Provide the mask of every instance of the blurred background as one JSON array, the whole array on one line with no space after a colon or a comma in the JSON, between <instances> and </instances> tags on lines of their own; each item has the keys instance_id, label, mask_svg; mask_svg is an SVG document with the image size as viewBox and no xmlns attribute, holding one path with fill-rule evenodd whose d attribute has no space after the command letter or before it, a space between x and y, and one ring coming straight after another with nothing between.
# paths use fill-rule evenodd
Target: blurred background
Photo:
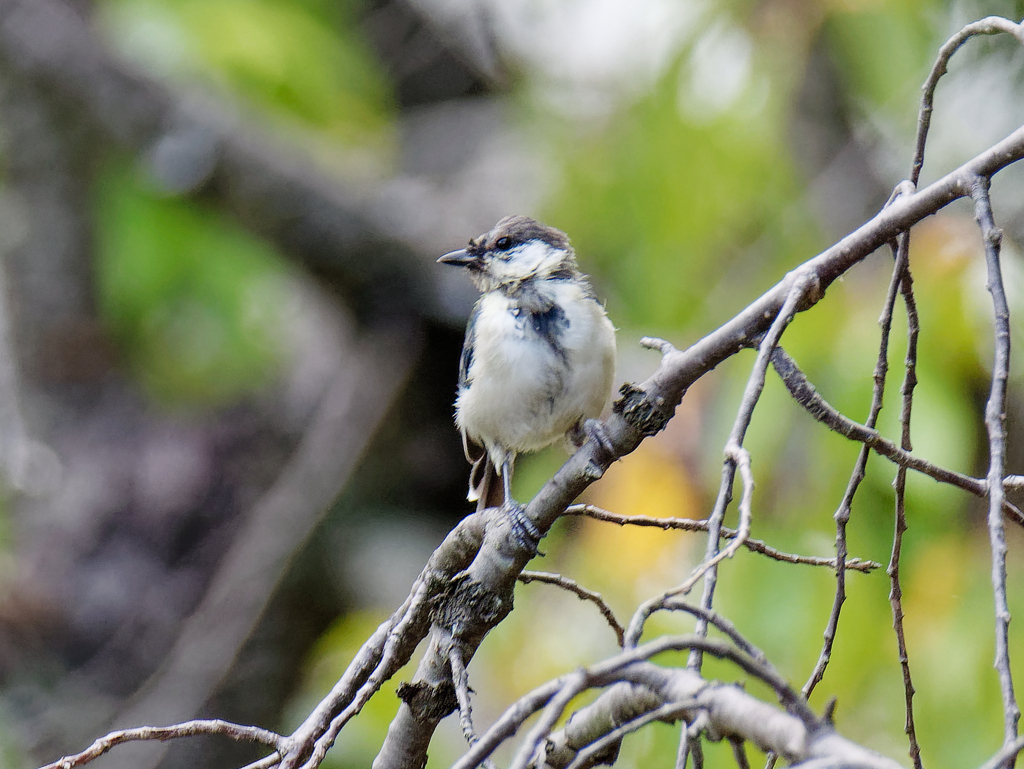
<instances>
[{"instance_id":1,"label":"blurred background","mask_svg":"<svg viewBox=\"0 0 1024 769\"><path fill-rule=\"evenodd\" d=\"M529 214L568 232L619 330L619 381L644 379L659 362L636 341L653 334L685 347L735 314L784 275L874 214L909 170L920 88L940 43L965 23L992 13L1020 19L1021 2L785 0L0 0L0 766L23 769L75 752L111 728L214 716L289 731L329 689L370 631L399 604L433 548L470 506L463 498L468 471L452 418L457 362L473 288L433 261L511 212ZM984 505L911 475L903 572L907 633L924 763L933 768L977 766L1002 743ZM913 442L920 455L963 472L985 475L983 411L993 344L981 251L971 208L962 203L915 229L912 262L923 326ZM810 421L771 378L748 439L757 479L754 536L793 553L833 556L834 515L858 450ZM705 518L718 483L722 451L753 357L745 352L692 387L669 429L613 468L587 498L618 513ZM516 612L488 638L470 669L479 727L533 685L614 652L614 636L592 606L536 583L518 588ZM838 726L846 735L905 762L902 689L884 571L852 575L831 665L811 704L838 696ZM717 606L799 687L816 662L835 587L828 570L779 564L744 552L722 567ZM827 399L858 421L866 416L891 255L880 251L831 288L827 299L793 324L786 345ZM630 530L567 518L549 536L537 568L560 571L603 594L624 621L641 600L679 582L701 557L702 536ZM1024 55L1009 39L982 39L961 50L940 87L923 183L942 176L1024 122ZM887 563L893 526L892 466L873 457L850 522L850 555ZM258 757L250 748L206 738L117 749L95 767L230 767ZM1024 170L1007 170L993 186L1015 329L1024 319ZM392 682L343 733L325 767L368 767L397 705ZM660 725L624 742L621 767L673 761L679 729ZM1024 368L1018 355L1011 387L1009 471L1024 472ZM519 463L515 495L526 500L565 458L555 449ZM897 311L884 430L894 437L905 322ZM1024 616L1022 532L1010 530L1010 609ZM449 765L465 748L456 723L444 723L431 750L431 767ZM647 632L685 632L685 618L658 617ZM1024 675L1024 642L1016 631L1010 648L1018 680ZM737 671L708 661L707 675L733 680ZM733 760L712 745L709 761Z\"/></svg>"}]
</instances>

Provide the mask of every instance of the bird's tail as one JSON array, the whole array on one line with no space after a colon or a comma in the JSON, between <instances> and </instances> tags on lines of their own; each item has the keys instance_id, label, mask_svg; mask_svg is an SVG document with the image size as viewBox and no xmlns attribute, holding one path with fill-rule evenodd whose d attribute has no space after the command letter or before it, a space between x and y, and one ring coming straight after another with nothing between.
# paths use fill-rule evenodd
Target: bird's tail
<instances>
[{"instance_id":1,"label":"bird's tail","mask_svg":"<svg viewBox=\"0 0 1024 769\"><path fill-rule=\"evenodd\" d=\"M468 501L477 501L477 513L489 507L499 507L503 502L503 486L498 480L498 475L487 451L485 451L472 465L469 484Z\"/></svg>"}]
</instances>

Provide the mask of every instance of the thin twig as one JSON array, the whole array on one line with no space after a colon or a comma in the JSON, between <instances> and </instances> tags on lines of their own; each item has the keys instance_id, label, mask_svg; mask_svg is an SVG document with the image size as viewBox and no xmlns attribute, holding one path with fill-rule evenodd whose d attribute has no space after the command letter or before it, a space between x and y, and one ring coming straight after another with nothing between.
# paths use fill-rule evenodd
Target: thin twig
<instances>
[{"instance_id":1,"label":"thin twig","mask_svg":"<svg viewBox=\"0 0 1024 769\"><path fill-rule=\"evenodd\" d=\"M405 611L396 612L392 617L375 665L357 689L340 692L337 698L327 697L318 707L319 711L326 703L335 702L326 712L335 712L341 702L348 702L330 721L325 731L319 728L311 734L320 733L315 740L312 752L302 765L302 769L316 769L322 762L343 726L354 717L377 691L409 657L404 651L409 645L410 638L422 636L421 632L412 629L423 625L430 599L430 591L426 588L430 581L421 576L406 603ZM282 762L282 769L292 769L301 753L293 753Z\"/></svg>"},{"instance_id":2,"label":"thin twig","mask_svg":"<svg viewBox=\"0 0 1024 769\"><path fill-rule=\"evenodd\" d=\"M814 418L845 437L864 443L876 452L897 464L922 473L937 481L951 485L983 498L988 496L988 482L937 466L903 450L874 430L856 422L845 416L823 399L796 364L783 349L779 347L772 361L783 382L797 401ZM1003 499L1002 506L1003 512L1017 524L1024 526L1024 514L1016 506Z\"/></svg>"},{"instance_id":3,"label":"thin twig","mask_svg":"<svg viewBox=\"0 0 1024 769\"><path fill-rule=\"evenodd\" d=\"M563 686L547 704L540 718L524 739L511 764L509 769L524 769L531 764L549 734L571 700L592 685L592 679L587 670L580 670L568 676Z\"/></svg>"},{"instance_id":4,"label":"thin twig","mask_svg":"<svg viewBox=\"0 0 1024 769\"><path fill-rule=\"evenodd\" d=\"M729 742L736 762L739 769L750 769L750 765L746 755L744 741L738 738L730 737Z\"/></svg>"},{"instance_id":5,"label":"thin twig","mask_svg":"<svg viewBox=\"0 0 1024 769\"><path fill-rule=\"evenodd\" d=\"M205 734L225 736L236 741L257 742L281 751L285 738L272 731L252 726L241 725L220 720L192 720L175 725L163 727L143 727L114 731L95 741L89 748L75 755L64 757L55 762L48 764L40 769L72 769L86 764L101 756L117 745L134 741L157 741L164 742L168 740Z\"/></svg>"},{"instance_id":6,"label":"thin twig","mask_svg":"<svg viewBox=\"0 0 1024 769\"><path fill-rule=\"evenodd\" d=\"M470 689L468 681L468 673L463 658L463 654L460 643L456 641L452 646L449 655L449 660L452 672L452 679L459 705L459 716L460 726L467 742L470 746L479 740L474 727L472 717L472 708L470 698ZM481 762L485 769L497 769L490 757Z\"/></svg>"},{"instance_id":7,"label":"thin twig","mask_svg":"<svg viewBox=\"0 0 1024 769\"><path fill-rule=\"evenodd\" d=\"M577 504L567 508L565 515L582 515L601 521L625 525L697 532L707 532L709 525L708 521L670 517L658 517L643 515L626 515L614 513L589 504ZM742 545L749 550L781 562L824 567L836 569L836 559L816 556L805 556L781 551L758 539L748 538ZM859 558L846 559L845 569L868 573L881 567L881 563ZM720 536L725 539L734 539L738 536L738 531L723 526L720 530Z\"/></svg>"},{"instance_id":8,"label":"thin twig","mask_svg":"<svg viewBox=\"0 0 1024 769\"><path fill-rule=\"evenodd\" d=\"M1007 765L1011 765L1016 756L1022 751L1024 751L1024 737L1019 737L1011 743L1003 747L999 752L978 769L998 769Z\"/></svg>"},{"instance_id":9,"label":"thin twig","mask_svg":"<svg viewBox=\"0 0 1024 769\"><path fill-rule=\"evenodd\" d=\"M899 467L894 481L895 499L895 520L893 542L890 561L887 571L891 584L890 601L904 687L905 701L905 730L909 744L909 754L916 769L922 769L921 753L917 738L914 719L913 702L914 691L904 630L904 616L900 578L900 564L903 536L907 529L906 508L906 467ZM919 319L909 266L910 232L905 232L900 236L896 262L896 270L901 270L900 285L908 321L904 379L901 388L901 448L908 452L912 450L911 435L911 418L914 389L917 383L916 371Z\"/></svg>"},{"instance_id":10,"label":"thin twig","mask_svg":"<svg viewBox=\"0 0 1024 769\"><path fill-rule=\"evenodd\" d=\"M1001 231L996 227L989 197L989 178L978 176L970 189L975 203L975 212L984 243L987 269L987 286L992 298L994 315L995 347L991 389L985 412L985 423L988 435L990 461L988 475L989 497L988 525L992 558L992 581L995 605L996 643L995 665L999 678L1004 708L1004 744L1009 745L1016 740L1020 710L1015 697L1009 655L1009 628L1010 616L1006 592L1006 545L1002 513L1004 495L1003 478L1005 471L1006 435L1005 427L1006 393L1010 361L1010 338L1009 309L1004 289L1000 260Z\"/></svg>"},{"instance_id":11,"label":"thin twig","mask_svg":"<svg viewBox=\"0 0 1024 769\"><path fill-rule=\"evenodd\" d=\"M682 725L679 744L677 751L676 761L674 769L686 769L686 767L690 751L689 748L689 728L690 724L684 721Z\"/></svg>"},{"instance_id":12,"label":"thin twig","mask_svg":"<svg viewBox=\"0 0 1024 769\"><path fill-rule=\"evenodd\" d=\"M519 575L518 580L524 584L528 584L535 581L558 586L572 593L581 599L593 602L616 634L617 641L620 648L624 647L624 630L612 611L600 594L584 588L573 580L558 574L533 571L525 571Z\"/></svg>"},{"instance_id":13,"label":"thin twig","mask_svg":"<svg viewBox=\"0 0 1024 769\"><path fill-rule=\"evenodd\" d=\"M700 605L707 610L711 610L717 578L717 565L725 558L731 558L749 536L752 516L751 503L754 483L749 454L743 446L744 438L763 389L771 356L785 330L803 303L805 297L816 289L817 283L813 273L798 269L791 274L786 298L759 346L758 355L749 377L733 428L726 445L721 484L713 512L709 519L708 540L704 560L679 587L666 593L665 597L688 593L699 579L706 576ZM738 470L744 485L739 507L740 521L738 535L725 549L720 551L720 531L725 512L732 497L733 481ZM695 648L690 654L688 666L699 671L701 664L701 651ZM706 623L699 619L695 631L699 635L706 633Z\"/></svg>"},{"instance_id":14,"label":"thin twig","mask_svg":"<svg viewBox=\"0 0 1024 769\"><path fill-rule=\"evenodd\" d=\"M453 684L459 705L459 723L467 742L470 746L478 740L472 721L472 709L469 694L468 675L461 650L457 642L452 645L449 654L449 661L451 668Z\"/></svg>"},{"instance_id":15,"label":"thin twig","mask_svg":"<svg viewBox=\"0 0 1024 769\"><path fill-rule=\"evenodd\" d=\"M281 755L275 752L242 767L242 769L272 769L280 764L281 759Z\"/></svg>"},{"instance_id":16,"label":"thin twig","mask_svg":"<svg viewBox=\"0 0 1024 769\"><path fill-rule=\"evenodd\" d=\"M723 633L744 653L764 667L767 682L774 688L782 705L789 711L801 718L806 716L806 698L792 689L786 680L771 663L763 651L752 643L741 634L732 622L714 612L688 603L678 598L673 598L663 602L659 608L662 610L687 612L710 624Z\"/></svg>"},{"instance_id":17,"label":"thin twig","mask_svg":"<svg viewBox=\"0 0 1024 769\"><path fill-rule=\"evenodd\" d=\"M343 724L356 714L385 680L407 661L430 627L429 616L432 598L453 575L465 568L478 552L482 542L483 522L479 515L471 515L463 520L446 538L433 554L417 579L403 605L380 625L355 656L342 677L289 738L290 749L281 762L281 769L292 769L307 756L305 767L315 767L319 765Z\"/></svg>"},{"instance_id":18,"label":"thin twig","mask_svg":"<svg viewBox=\"0 0 1024 769\"><path fill-rule=\"evenodd\" d=\"M949 61L955 52L972 36L1009 33L1024 45L1024 30L1020 24L1016 24L1002 17L991 16L967 25L947 41L942 47L922 88L922 98L919 114L914 158L912 164L910 181L917 186L924 160L925 149L933 108L934 94L939 80L947 71Z\"/></svg>"},{"instance_id":19,"label":"thin twig","mask_svg":"<svg viewBox=\"0 0 1024 769\"><path fill-rule=\"evenodd\" d=\"M802 690L805 697L809 697L823 677L831 656L842 608L846 598L846 584L845 569L840 567L846 563L848 557L847 528L852 512L853 500L865 477L870 450L865 444L861 449L839 506L833 516L836 523L836 587L833 604L823 636L823 645L817 661ZM902 270L897 249L897 262L890 280L883 309L879 319L880 335L879 350L873 374L872 398L866 425L869 429L873 429L883 406L885 385L888 371L888 351L894 307ZM908 182L897 185L887 203L887 208L903 194L913 194L913 185ZM774 767L774 757L769 757L767 769ZM780 359L786 353L780 349L775 352ZM779 367L773 358L777 372Z\"/></svg>"},{"instance_id":20,"label":"thin twig","mask_svg":"<svg viewBox=\"0 0 1024 769\"><path fill-rule=\"evenodd\" d=\"M705 764L704 759L703 743L701 741L699 737L699 732L697 732L692 740L691 753L693 757L693 761L694 769L704 769Z\"/></svg>"},{"instance_id":21,"label":"thin twig","mask_svg":"<svg viewBox=\"0 0 1024 769\"><path fill-rule=\"evenodd\" d=\"M666 602L663 608L670 611L682 611L698 617L704 620L726 635L740 650L769 668L780 681L784 680L771 664L763 651L752 643L741 634L732 622L713 611L690 604L680 598L676 598ZM800 698L786 684L784 688L788 699L795 701Z\"/></svg>"}]
</instances>

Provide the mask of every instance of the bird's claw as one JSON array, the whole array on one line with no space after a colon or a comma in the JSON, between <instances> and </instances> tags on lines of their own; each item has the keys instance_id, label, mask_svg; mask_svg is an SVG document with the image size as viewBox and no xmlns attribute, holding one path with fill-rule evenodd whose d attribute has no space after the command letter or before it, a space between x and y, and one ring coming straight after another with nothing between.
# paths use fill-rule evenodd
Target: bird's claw
<instances>
[{"instance_id":1,"label":"bird's claw","mask_svg":"<svg viewBox=\"0 0 1024 769\"><path fill-rule=\"evenodd\" d=\"M507 498L500 509L508 518L513 534L518 542L534 554L539 553L539 544L543 534L532 520L526 514L526 508L511 498Z\"/></svg>"}]
</instances>

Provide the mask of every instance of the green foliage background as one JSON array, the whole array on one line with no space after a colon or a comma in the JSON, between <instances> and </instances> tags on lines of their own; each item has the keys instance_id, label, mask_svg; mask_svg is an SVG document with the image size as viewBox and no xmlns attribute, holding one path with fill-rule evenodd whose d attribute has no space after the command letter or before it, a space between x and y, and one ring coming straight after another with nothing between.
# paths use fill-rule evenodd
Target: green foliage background
<instances>
[{"instance_id":1,"label":"green foliage background","mask_svg":"<svg viewBox=\"0 0 1024 769\"><path fill-rule=\"evenodd\" d=\"M810 202L811 189L791 133L801 84L816 47L825 51L838 72L836 99L852 121L889 125L906 167L921 82L938 47L958 22L996 12L1020 18L1020 4L949 5L934 1L758 3L723 0L705 6L700 25L739 29L751 43L751 76L746 92L718 114L696 120L681 104L699 35L682 47L649 89L622 101L606 117L583 124L555 111L537 95L534 72L522 65L511 100L521 124L554 161L556 184L539 215L570 233L620 329L620 346L627 351L642 334L664 336L682 347L708 332L842 233L823 232ZM169 403L224 403L268 381L277 366L273 316L252 314L254 294L264 298L288 272L273 251L201 205L163 196L121 160L110 160L98 206L99 283L104 315L146 387ZM391 85L356 22L367 9L360 0L106 0L99 4L105 30L116 45L178 82L197 82L315 143L366 153L386 167L394 142L397 113ZM903 569L909 650L917 688L917 723L926 765L938 769L979 765L1001 742L1000 696L992 666L992 621L988 552L981 504L912 476ZM957 210L928 225L912 253L923 325L914 442L921 455L960 470L983 475L982 406L990 355L983 277L967 211ZM755 535L784 550L831 555L835 510L856 457L856 448L811 423L771 380L749 436L757 480ZM901 683L887 597L889 585L884 570L853 575L831 666L812 704L839 697L838 726L845 734L892 756L905 756ZM515 614L488 639L471 669L482 724L531 685L614 651L613 639L590 608L534 585L522 588ZM799 686L818 656L835 582L827 571L782 565L745 553L723 566L718 606ZM793 325L785 344L828 400L857 420L866 415L878 337L876 322L888 279L889 255L878 253L832 290L823 303ZM752 361L749 355L725 364L688 396L697 406L679 417L700 441L699 451L681 451L679 434L657 438L668 461L636 512L704 517L717 482L720 454ZM700 537L661 534L636 556L642 567L667 559L664 571L616 566L586 548L587 529L570 520L545 542L544 570L560 569L604 594L621 615L692 566L704 545ZM874 457L850 524L850 554L886 563L891 546L893 468ZM289 709L294 719L329 688L377 621L394 606L341 618L310 658L308 678ZM331 767L367 766L397 703L387 692L378 696L329 757ZM676 749L678 729L661 727L626 741L620 766L669 765ZM883 428L893 436L905 325L898 311ZM1024 615L1021 532L1011 531L1010 600L1015 616ZM560 460L548 455L524 466L517 481L524 497ZM448 729L431 752L431 766L444 766L463 750L457 730ZM1017 628L1011 649L1018 679L1024 674L1024 643ZM639 454L612 470L607 483L638 471ZM649 631L686 631L684 619L663 617ZM737 671L711 661L708 676L734 680ZM714 745L709 766L732 759ZM636 375L657 364L649 355Z\"/></svg>"}]
</instances>

